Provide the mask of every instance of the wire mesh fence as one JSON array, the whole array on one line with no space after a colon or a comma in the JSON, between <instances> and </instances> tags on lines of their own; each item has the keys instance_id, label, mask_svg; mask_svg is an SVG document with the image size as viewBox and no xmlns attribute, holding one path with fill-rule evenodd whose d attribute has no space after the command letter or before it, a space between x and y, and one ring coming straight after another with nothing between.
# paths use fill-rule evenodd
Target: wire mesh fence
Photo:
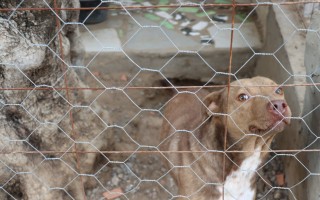
<instances>
[{"instance_id":1,"label":"wire mesh fence","mask_svg":"<svg viewBox=\"0 0 320 200\"><path fill-rule=\"evenodd\" d=\"M319 199L317 187L319 181L319 127L317 121L319 117L319 64L317 59L320 25L309 19L318 12L318 1L234 1L224 0L202 1L80 1L83 7L76 1L43 0L31 1L24 0L13 2L4 0L0 5L0 75L0 107L0 199L270 199ZM279 84L259 78L254 82L242 79L258 75L270 77ZM207 96L209 92L224 99L218 102L214 96ZM262 118L268 122L258 123L256 117ZM93 20L100 17L102 22L95 24ZM274 133L281 131L285 130L273 139ZM273 118L267 121L270 112ZM283 89L287 104L284 100Z\"/></svg>"}]
</instances>

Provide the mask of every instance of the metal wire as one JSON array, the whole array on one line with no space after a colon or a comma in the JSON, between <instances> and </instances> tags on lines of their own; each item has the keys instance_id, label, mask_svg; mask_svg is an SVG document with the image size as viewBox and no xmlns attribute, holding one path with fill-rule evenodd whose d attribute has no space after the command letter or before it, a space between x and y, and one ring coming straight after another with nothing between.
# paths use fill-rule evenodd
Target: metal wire
<instances>
[{"instance_id":1,"label":"metal wire","mask_svg":"<svg viewBox=\"0 0 320 200\"><path fill-rule=\"evenodd\" d=\"M48 11L53 10L56 14L56 28L60 31L62 23L57 14L61 11L98 10L121 10L127 12L130 10L141 10L154 9L171 8L175 9L180 8L202 7L203 8L226 7L232 8L232 19L230 31L231 35L230 40L229 56L228 75L228 84L223 85L185 86L176 86L172 85L166 86L130 86L120 87L116 86L106 87L69 87L67 74L65 73L63 77L65 87L46 87L42 86L26 87L0 88L0 91L40 91L45 90L66 91L66 99L69 103L70 97L70 91L83 91L87 90L91 91L120 90L128 97L126 90L142 90L146 89L159 90L199 89L206 88L206 89L217 88L227 88L228 94L227 103L230 93L230 88L235 87L243 87L230 85L232 75L233 41L234 39L236 8L243 7L267 7L275 5L278 6L302 5L308 3L320 3L320 1L277 2L277 3L264 2L254 3L238 3L234 0L229 4L220 4L216 3L210 4L186 4L180 3L168 5L134 6L125 5L125 3L113 1L109 1L119 6L108 6L77 8L64 8L58 7L56 0L54 0L54 8L47 7L43 8L32 7L28 8L19 7L15 8L0 8L0 12L23 11ZM209 150L199 151L160 151L157 146L140 145L139 143L135 142L140 148L150 148L157 149L152 151L136 150L129 150L125 151L111 150L81 151L77 147L80 143L75 142L80 135L75 128L75 123L72 112L68 112L68 116L71 123L71 136L69 139L73 140L74 144L73 150L63 151L44 151L38 150L22 151L16 150L9 152L0 149L0 155L29 154L74 154L76 158L76 165L80 175L82 195L83 199L87 199L83 177L82 175L93 176L97 174L82 174L80 155L87 154L117 154L121 155L128 154L132 155L134 154L138 155L142 154L151 155L176 154L198 153L203 154L222 153L220 154L235 153L252 153L252 151L232 150L227 149L227 128L224 134L224 151ZM320 149L305 147L301 149L293 149L275 150L271 149L266 151L262 150L261 153L272 153L295 157L301 153L319 153ZM320 83L310 83L292 84L282 83L280 87L313 87L320 86ZM61 32L58 33L59 56L64 60L63 44ZM121 126L115 125L123 129L128 137L133 141L135 140L124 130L124 128L136 115L126 124ZM142 111L156 111L151 109L142 109L134 102L129 98L132 103ZM273 85L254 85L249 87L277 87ZM311 78L313 75L303 75L300 77ZM225 168L226 156L224 156L224 163L223 167ZM122 161L115 161L115 163L126 163ZM304 119L301 117L291 118L294 119ZM66 72L68 65L62 70ZM90 141L83 143L92 145ZM223 168L223 177L225 177L225 171ZM141 181L151 181L138 178ZM308 29L305 23L303 28ZM126 13L132 18L131 13ZM0 189L5 188L1 184ZM58 188L67 192L64 188ZM177 196L171 194L172 198ZM301 163L308 171L307 167ZM310 172L306 178L310 177ZM67 194L72 198L72 194ZM51 123L42 123L46 125ZM309 131L312 132L310 128L308 127ZM200 156L195 162L202 157ZM128 40L132 40L133 36ZM169 36L169 40L173 43ZM72 105L73 108L77 106ZM317 107L309 113L314 111ZM314 136L318 139L320 137ZM98 118L103 121L99 116ZM169 173L168 171L164 176ZM138 93L140 91L134 91ZM10 169L7 165L6 167Z\"/></svg>"}]
</instances>

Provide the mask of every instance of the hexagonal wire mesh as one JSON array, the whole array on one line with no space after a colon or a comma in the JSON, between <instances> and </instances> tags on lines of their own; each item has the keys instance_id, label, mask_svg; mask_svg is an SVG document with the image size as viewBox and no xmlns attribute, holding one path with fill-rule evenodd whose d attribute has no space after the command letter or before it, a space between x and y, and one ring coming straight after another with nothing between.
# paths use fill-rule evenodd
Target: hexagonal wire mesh
<instances>
[{"instance_id":1,"label":"hexagonal wire mesh","mask_svg":"<svg viewBox=\"0 0 320 200\"><path fill-rule=\"evenodd\" d=\"M241 170L247 178L257 177L253 184L258 191L250 195L257 199L305 199L305 193L311 199L319 195L315 187L319 181L319 163L307 159L319 158L319 127L313 119L319 111L319 102L301 98L301 93L306 90L319 98L319 83L315 81L319 73L319 66L309 73L293 69L295 64L289 62L287 57L294 57L291 52L305 52L300 43L305 43L305 33L314 34L315 43L320 43L319 26L306 28L305 19L293 18L300 6L307 5L305 12L310 14L310 6L307 2L210 0L206 1L171 1L167 0L147 1L98 1L92 7L71 8L59 7L56 1L38 0L30 6L25 6L26 0L11 4L6 2L0 3L0 28L5 22L24 39L29 40L21 27L27 27L29 22L18 23L11 19L16 15L29 15L33 12L48 12L50 24L40 24L34 32L41 38L41 26L52 26L49 37L41 43L24 43L22 48L34 48L34 53L40 52L34 47L47 49L64 69L57 70L56 79L52 84L36 79L23 68L33 57L25 54L24 64L13 59L8 61L1 59L1 67L12 67L11 78L22 80L14 85L1 85L1 95L9 96L6 102L1 102L1 123L0 192L0 199L49 199L53 197L67 199L201 199L207 191L221 191L208 199L248 199L236 193L246 182L235 183L228 181L228 174ZM242 77L250 77L262 74L276 80L280 86L288 91L286 97L292 112L292 116L281 113L282 119L268 126L264 132L256 126L249 130L239 123L239 118L249 118L255 108L250 107L250 102L261 99L272 103L272 97L254 91L263 87L257 83L248 85L240 81ZM69 30L69 26L77 27L82 34L81 38L86 54L83 62L74 67L65 60L60 36ZM225 87L226 95L225 103L232 98L233 88L240 88L252 98L247 102L231 107L228 112L212 111L212 106L204 101L203 94L207 90L212 92ZM194 101L194 105L201 105L210 114L200 121L194 116L186 127L177 125L174 118L165 114L166 110L174 109L170 105L179 100L180 96L185 100L182 104ZM228 136L230 130L225 129L219 148L202 139L201 132L209 121L216 116L224 116L239 135ZM272 142L263 138L286 119L291 119L291 127ZM65 21L60 10L75 11L89 11L82 22ZM257 153L261 156L266 153L265 162L254 166L254 160L249 162L249 167L243 167L241 158ZM90 16L99 15L107 14L107 20L99 24L88 24ZM24 167L16 167L11 160L19 159L16 154L32 155L23 160ZM178 174L185 176L193 185L187 189L181 189L184 178L173 179ZM18 138L6 137L5 132L12 129L24 135ZM209 161L216 154L221 155L221 167ZM160 136L162 124L166 124L170 131L165 138ZM260 139L262 143L258 149L243 148ZM56 104L49 106L50 110L43 110L45 104L54 97ZM85 90L85 99L79 96L77 90ZM190 104L187 112L198 113ZM75 73L82 84L70 78ZM8 122L8 118L19 122L17 126ZM213 167L216 174L203 173ZM241 110L249 108L245 115L239 115ZM301 101L308 103L302 112ZM264 88L274 88L274 85L266 84ZM29 104L35 99L39 100L38 104ZM60 46L57 53L52 45ZM53 119L49 112L57 112ZM167 143L174 146L169 149L165 147ZM238 86L229 84L234 79ZM15 95L20 89L24 95ZM281 28L271 23L281 23ZM287 53L287 48L296 49ZM25 113L20 117L15 113ZM105 114L101 109L106 110L109 114ZM105 141L106 145L101 145L101 141Z\"/></svg>"}]
</instances>

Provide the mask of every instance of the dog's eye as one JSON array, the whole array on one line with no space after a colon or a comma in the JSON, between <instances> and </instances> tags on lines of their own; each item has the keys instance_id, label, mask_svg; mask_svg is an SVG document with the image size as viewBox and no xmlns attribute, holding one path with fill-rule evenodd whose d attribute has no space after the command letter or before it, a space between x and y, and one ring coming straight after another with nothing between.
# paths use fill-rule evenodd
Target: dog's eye
<instances>
[{"instance_id":1,"label":"dog's eye","mask_svg":"<svg viewBox=\"0 0 320 200\"><path fill-rule=\"evenodd\" d=\"M243 93L239 95L238 98L239 101L243 102L249 99L249 95Z\"/></svg>"},{"instance_id":2,"label":"dog's eye","mask_svg":"<svg viewBox=\"0 0 320 200\"><path fill-rule=\"evenodd\" d=\"M283 95L283 89L280 87L276 89L275 92L276 94Z\"/></svg>"}]
</instances>

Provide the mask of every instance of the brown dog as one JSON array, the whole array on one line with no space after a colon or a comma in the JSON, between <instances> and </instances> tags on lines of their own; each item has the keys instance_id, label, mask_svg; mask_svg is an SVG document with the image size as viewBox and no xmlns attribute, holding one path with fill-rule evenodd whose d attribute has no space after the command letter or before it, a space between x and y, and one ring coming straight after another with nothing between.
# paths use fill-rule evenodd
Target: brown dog
<instances>
[{"instance_id":1,"label":"brown dog","mask_svg":"<svg viewBox=\"0 0 320 200\"><path fill-rule=\"evenodd\" d=\"M256 77L249 79L243 79L231 83L229 94L227 88L208 94L203 92L195 94L183 93L178 95L167 104L165 112L166 119L163 124L162 133L163 142L159 146L161 151L172 151L164 154L168 160L167 164L171 167L176 166L170 171L178 186L179 194L173 195L184 196L194 200L225 199L250 200L255 199L255 190L256 171L265 159L270 145L275 135L283 130L286 125L290 123L291 111L285 100L283 92L272 80L262 77Z\"/></svg>"}]
</instances>

